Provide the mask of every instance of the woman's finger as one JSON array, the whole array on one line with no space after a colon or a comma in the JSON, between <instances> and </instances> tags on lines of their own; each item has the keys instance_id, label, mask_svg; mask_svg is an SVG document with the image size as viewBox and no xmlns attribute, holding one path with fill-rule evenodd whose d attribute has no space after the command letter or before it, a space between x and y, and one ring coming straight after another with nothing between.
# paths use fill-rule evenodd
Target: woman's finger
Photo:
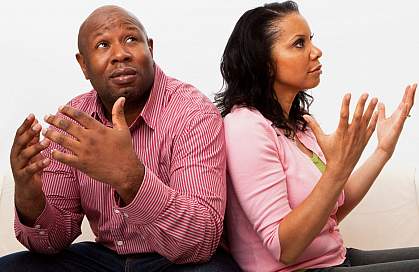
<instances>
[{"instance_id":1,"label":"woman's finger","mask_svg":"<svg viewBox=\"0 0 419 272\"><path fill-rule=\"evenodd\" d=\"M351 124L358 126L362 119L364 113L364 109L366 102L368 98L368 94L363 94L359 99L353 116Z\"/></svg>"},{"instance_id":2,"label":"woman's finger","mask_svg":"<svg viewBox=\"0 0 419 272\"><path fill-rule=\"evenodd\" d=\"M339 122L338 129L342 130L346 130L349 125L348 123L349 119L349 107L351 98L351 94L349 93L343 97L342 102L340 114L340 118Z\"/></svg>"}]
</instances>

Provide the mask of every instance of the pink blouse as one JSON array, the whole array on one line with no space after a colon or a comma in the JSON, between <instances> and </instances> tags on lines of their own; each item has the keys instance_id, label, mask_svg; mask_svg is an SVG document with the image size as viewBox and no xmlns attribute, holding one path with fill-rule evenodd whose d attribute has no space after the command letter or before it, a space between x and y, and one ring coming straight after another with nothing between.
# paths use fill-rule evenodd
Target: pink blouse
<instances>
[{"instance_id":1,"label":"pink blouse","mask_svg":"<svg viewBox=\"0 0 419 272\"><path fill-rule=\"evenodd\" d=\"M226 137L228 180L228 199L226 216L228 236L233 256L244 271L294 271L298 269L326 267L337 265L344 261L346 252L335 218L336 210L344 203L344 196L342 192L326 224L322 230L293 265L288 266L280 262L281 247L278 235L278 229L283 218L302 202L310 193L320 178L321 173L308 156L303 153L293 141L284 136L282 132L272 126L272 122L263 117L261 113L256 110L235 107L224 119ZM312 132L309 130L305 132L298 132L296 136L306 147L314 152L325 162L324 156Z\"/></svg>"}]
</instances>

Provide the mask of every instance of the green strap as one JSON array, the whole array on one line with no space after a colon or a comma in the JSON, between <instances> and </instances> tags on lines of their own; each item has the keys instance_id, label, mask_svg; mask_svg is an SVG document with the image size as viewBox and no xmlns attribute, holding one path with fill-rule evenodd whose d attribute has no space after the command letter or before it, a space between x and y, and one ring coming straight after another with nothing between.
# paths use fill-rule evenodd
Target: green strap
<instances>
[{"instance_id":1,"label":"green strap","mask_svg":"<svg viewBox=\"0 0 419 272\"><path fill-rule=\"evenodd\" d=\"M324 173L326 166L324 162L318 157L318 155L313 152L313 156L312 154L311 160L320 171L322 173Z\"/></svg>"}]
</instances>

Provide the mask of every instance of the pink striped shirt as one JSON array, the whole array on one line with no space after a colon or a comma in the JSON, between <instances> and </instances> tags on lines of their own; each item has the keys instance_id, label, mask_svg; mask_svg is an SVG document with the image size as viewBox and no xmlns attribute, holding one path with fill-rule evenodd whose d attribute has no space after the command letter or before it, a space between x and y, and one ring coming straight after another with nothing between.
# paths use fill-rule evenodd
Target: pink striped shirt
<instances>
[{"instance_id":1,"label":"pink striped shirt","mask_svg":"<svg viewBox=\"0 0 419 272\"><path fill-rule=\"evenodd\" d=\"M298 148L294 142L283 135L281 131L272 127L272 123L256 110L235 107L224 119L226 137L228 180L228 202L226 216L228 235L232 255L244 271L294 271L305 268L327 267L340 264L344 261L346 252L337 224L335 216L338 207L344 203L344 196L342 192L327 222L321 231L293 265L286 265L280 262L281 247L278 235L278 229L283 218L306 199L320 178L321 173L311 160ZM309 149L315 153L325 162L324 156L312 133L309 129L306 133L297 132L298 139Z\"/></svg>"},{"instance_id":2,"label":"pink striped shirt","mask_svg":"<svg viewBox=\"0 0 419 272\"><path fill-rule=\"evenodd\" d=\"M225 175L225 149L223 123L218 111L209 100L194 87L167 76L156 65L154 84L148 100L139 117L130 127L134 149L146 168L143 182L135 198L129 205L121 208L118 204L118 197L111 186L91 178L77 170L53 160L51 164L43 173L43 189L47 201L45 209L36 221L34 227L24 226L16 215L15 222L16 236L21 243L31 250L48 254L56 253L69 245L81 233L80 226L85 213L98 242L120 254L155 252L177 263L200 262L208 260L217 248L222 233L226 194ZM72 99L68 104L89 114L107 126L113 126L105 117L97 94L95 90ZM56 144L52 144L43 154L49 156L51 149L64 150Z\"/></svg>"}]
</instances>

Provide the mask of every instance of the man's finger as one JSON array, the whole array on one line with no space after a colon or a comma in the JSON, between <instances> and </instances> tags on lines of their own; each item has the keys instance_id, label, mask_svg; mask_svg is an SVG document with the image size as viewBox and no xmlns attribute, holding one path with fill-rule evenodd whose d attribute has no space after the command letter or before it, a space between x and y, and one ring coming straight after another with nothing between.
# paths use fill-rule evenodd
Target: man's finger
<instances>
[{"instance_id":1,"label":"man's finger","mask_svg":"<svg viewBox=\"0 0 419 272\"><path fill-rule=\"evenodd\" d=\"M51 162L49 158L44 158L42 159L32 163L23 169L24 174L28 177L30 177L32 176L43 169L47 167L50 163Z\"/></svg>"},{"instance_id":2,"label":"man's finger","mask_svg":"<svg viewBox=\"0 0 419 272\"><path fill-rule=\"evenodd\" d=\"M46 115L44 118L45 122L49 124L66 132L78 140L81 140L84 134L84 128L74 122L64 118L58 115Z\"/></svg>"},{"instance_id":3,"label":"man's finger","mask_svg":"<svg viewBox=\"0 0 419 272\"><path fill-rule=\"evenodd\" d=\"M28 144L28 146L38 143L40 138L40 131L37 133L36 133L32 139ZM32 128L37 124L39 123L37 119L35 118L34 122L33 123Z\"/></svg>"},{"instance_id":4,"label":"man's finger","mask_svg":"<svg viewBox=\"0 0 419 272\"><path fill-rule=\"evenodd\" d=\"M49 128L50 129L43 130L42 133L44 136L46 138L69 150L74 153L77 153L80 142L72 138L68 135L65 135L53 129Z\"/></svg>"},{"instance_id":5,"label":"man's finger","mask_svg":"<svg viewBox=\"0 0 419 272\"><path fill-rule=\"evenodd\" d=\"M17 130L16 132L16 136L19 136L23 134L27 129L31 127L34 121L35 117L31 112L25 119L21 125Z\"/></svg>"},{"instance_id":6,"label":"man's finger","mask_svg":"<svg viewBox=\"0 0 419 272\"><path fill-rule=\"evenodd\" d=\"M119 129L124 129L128 128L125 117L124 112L125 97L119 97L115 103L114 104L112 110L112 121L114 128Z\"/></svg>"},{"instance_id":7,"label":"man's finger","mask_svg":"<svg viewBox=\"0 0 419 272\"><path fill-rule=\"evenodd\" d=\"M19 135L17 133L16 135L12 146L11 153L12 156L16 156L32 142L34 138L38 136L42 128L40 124L36 124L32 127L30 127L24 131L25 132Z\"/></svg>"},{"instance_id":8,"label":"man's finger","mask_svg":"<svg viewBox=\"0 0 419 272\"><path fill-rule=\"evenodd\" d=\"M52 157L56 160L67 165L71 167L74 167L78 169L83 171L85 169L80 169L80 167L78 164L78 160L77 156L71 154L65 153L62 152L57 150L53 150L51 153Z\"/></svg>"},{"instance_id":9,"label":"man's finger","mask_svg":"<svg viewBox=\"0 0 419 272\"><path fill-rule=\"evenodd\" d=\"M24 168L32 159L32 163L34 157L40 154L41 151L45 149L49 146L50 142L48 139L45 139L40 142L36 144L30 146L26 148L19 154L17 162L17 168L20 169Z\"/></svg>"},{"instance_id":10,"label":"man's finger","mask_svg":"<svg viewBox=\"0 0 419 272\"><path fill-rule=\"evenodd\" d=\"M74 108L67 105L59 107L59 112L76 121L85 128L95 128L101 125L98 121L84 112Z\"/></svg>"}]
</instances>

